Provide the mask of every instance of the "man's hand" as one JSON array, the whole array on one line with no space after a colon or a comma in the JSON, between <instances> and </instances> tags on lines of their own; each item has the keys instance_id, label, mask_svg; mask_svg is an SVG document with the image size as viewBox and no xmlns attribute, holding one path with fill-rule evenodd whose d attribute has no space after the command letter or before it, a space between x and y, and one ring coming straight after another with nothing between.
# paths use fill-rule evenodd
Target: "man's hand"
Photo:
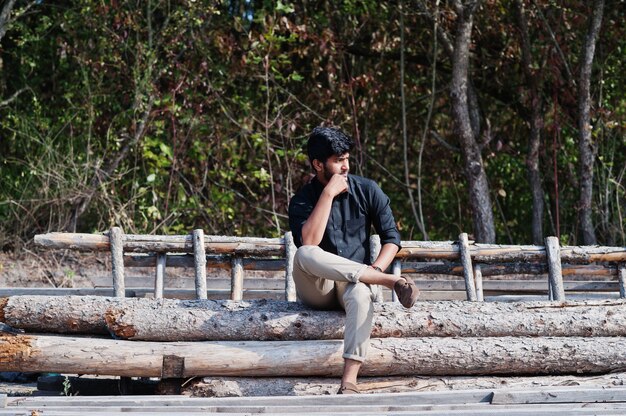
<instances>
[{"instance_id":1,"label":"man's hand","mask_svg":"<svg viewBox=\"0 0 626 416\"><path fill-rule=\"evenodd\" d=\"M346 175L338 174L334 174L331 178L326 186L325 185L324 191L332 198L343 193L348 191L348 179Z\"/></svg>"}]
</instances>

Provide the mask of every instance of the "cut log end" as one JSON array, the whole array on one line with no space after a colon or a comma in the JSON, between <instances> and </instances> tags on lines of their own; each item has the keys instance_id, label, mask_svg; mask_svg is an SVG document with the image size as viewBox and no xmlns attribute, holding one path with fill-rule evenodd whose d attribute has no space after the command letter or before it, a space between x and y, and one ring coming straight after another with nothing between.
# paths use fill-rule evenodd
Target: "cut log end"
<instances>
[{"instance_id":1,"label":"cut log end","mask_svg":"<svg viewBox=\"0 0 626 416\"><path fill-rule=\"evenodd\" d=\"M0 322L5 322L5 307L7 306L9 299L8 297L4 297L0 298Z\"/></svg>"},{"instance_id":2,"label":"cut log end","mask_svg":"<svg viewBox=\"0 0 626 416\"><path fill-rule=\"evenodd\" d=\"M7 365L12 368L19 368L19 360L27 358L31 355L31 343L32 339L30 336L22 335L18 336L14 335L6 335L0 334L0 363L4 369Z\"/></svg>"},{"instance_id":3,"label":"cut log end","mask_svg":"<svg viewBox=\"0 0 626 416\"><path fill-rule=\"evenodd\" d=\"M136 330L133 324L123 324L118 322L119 315L124 313L118 309L114 308L108 308L104 314L104 318L108 328L111 335L117 338L126 339L132 339L136 334Z\"/></svg>"}]
</instances>

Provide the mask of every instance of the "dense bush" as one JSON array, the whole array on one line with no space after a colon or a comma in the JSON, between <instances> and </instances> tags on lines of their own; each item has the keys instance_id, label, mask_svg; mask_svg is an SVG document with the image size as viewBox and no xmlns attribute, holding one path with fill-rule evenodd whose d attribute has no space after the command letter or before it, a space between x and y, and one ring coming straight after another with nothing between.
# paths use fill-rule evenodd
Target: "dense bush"
<instances>
[{"instance_id":1,"label":"dense bush","mask_svg":"<svg viewBox=\"0 0 626 416\"><path fill-rule=\"evenodd\" d=\"M342 127L358 140L351 171L376 179L390 197L404 239L425 239L418 224L422 220L429 239L456 239L460 231L472 232L472 218L460 145L452 127L449 90L452 63L444 39L433 36L435 25L424 12L438 13L437 28L454 38L455 9L444 7L436 11L433 2L407 2L403 8L383 2L346 0L337 2L223 1L96 2L82 0L58 2L16 1L0 42L0 246L11 249L40 232L65 230L96 233L117 224L130 233L184 233L199 226L211 234L276 236L287 231L286 209L290 196L308 177L308 163L302 147L310 130L321 122ZM540 164L545 198L544 235L560 235L563 243L581 243L578 220L579 198L577 72L591 8L587 2L530 2L526 7L535 73L541 75L539 102L531 102L522 62L520 32L511 1L488 1L477 10L474 23L470 79L476 91L481 124L479 139L490 188L498 242L530 244L532 203L526 165L531 106L542 105ZM606 6L592 74L593 137L597 146L593 214L599 243L626 246L626 158L624 76L622 68L626 51L623 6ZM406 111L407 158L404 154L402 111ZM412 208L407 191L407 180L415 203ZM405 100L400 99L403 70Z\"/></svg>"}]
</instances>

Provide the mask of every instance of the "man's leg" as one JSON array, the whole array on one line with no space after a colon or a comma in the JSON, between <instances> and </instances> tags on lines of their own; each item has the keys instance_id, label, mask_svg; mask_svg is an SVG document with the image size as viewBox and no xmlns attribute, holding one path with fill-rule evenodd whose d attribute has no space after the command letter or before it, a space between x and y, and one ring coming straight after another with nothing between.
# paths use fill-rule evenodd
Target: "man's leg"
<instances>
[{"instance_id":1,"label":"man's leg","mask_svg":"<svg viewBox=\"0 0 626 416\"><path fill-rule=\"evenodd\" d=\"M342 378L342 388L347 387L356 388L358 373L366 356L369 345L373 319L373 306L374 296L369 285L360 282L355 284L337 283L337 294L340 302L346 312L346 320L344 338L344 370ZM346 393L345 389L342 393Z\"/></svg>"},{"instance_id":2,"label":"man's leg","mask_svg":"<svg viewBox=\"0 0 626 416\"><path fill-rule=\"evenodd\" d=\"M342 380L342 388L349 382L356 390L356 380L361 364L364 359L369 345L373 316L373 296L369 284L380 284L397 291L397 287L410 286L403 291L408 292L414 300L419 292L412 282L405 278L380 272L363 264L329 253L316 246L301 246L295 254L293 275L298 295L302 301L313 307L327 309L332 308L337 298L346 311L346 325L344 339L344 374Z\"/></svg>"},{"instance_id":3,"label":"man's leg","mask_svg":"<svg viewBox=\"0 0 626 416\"><path fill-rule=\"evenodd\" d=\"M373 284L382 285L388 288L393 289L395 283L400 280L404 281L403 277L393 275L380 272L363 264L353 261L325 251L317 246L302 246L297 250L294 260L294 278L297 273L315 277L322 277L333 281L354 283L361 282L368 284Z\"/></svg>"},{"instance_id":4,"label":"man's leg","mask_svg":"<svg viewBox=\"0 0 626 416\"><path fill-rule=\"evenodd\" d=\"M325 278L321 275L310 272L307 267L303 267L302 263L308 264L315 261L314 256L315 254L306 249L300 248L296 253L294 261L293 276L298 298L307 305L317 309L338 309L339 305L336 295L335 282Z\"/></svg>"}]
</instances>

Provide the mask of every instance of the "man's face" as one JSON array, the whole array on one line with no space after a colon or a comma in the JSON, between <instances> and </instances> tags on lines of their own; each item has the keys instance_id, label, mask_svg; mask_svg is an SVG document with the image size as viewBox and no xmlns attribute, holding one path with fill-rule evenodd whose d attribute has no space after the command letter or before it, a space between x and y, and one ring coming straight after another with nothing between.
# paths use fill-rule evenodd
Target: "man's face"
<instances>
[{"instance_id":1,"label":"man's face","mask_svg":"<svg viewBox=\"0 0 626 416\"><path fill-rule=\"evenodd\" d=\"M339 156L335 155L328 158L326 162L322 165L322 169L320 173L323 175L323 183L326 184L331 179L334 174L340 174L344 176L347 176L349 172L349 153L345 153Z\"/></svg>"}]
</instances>

